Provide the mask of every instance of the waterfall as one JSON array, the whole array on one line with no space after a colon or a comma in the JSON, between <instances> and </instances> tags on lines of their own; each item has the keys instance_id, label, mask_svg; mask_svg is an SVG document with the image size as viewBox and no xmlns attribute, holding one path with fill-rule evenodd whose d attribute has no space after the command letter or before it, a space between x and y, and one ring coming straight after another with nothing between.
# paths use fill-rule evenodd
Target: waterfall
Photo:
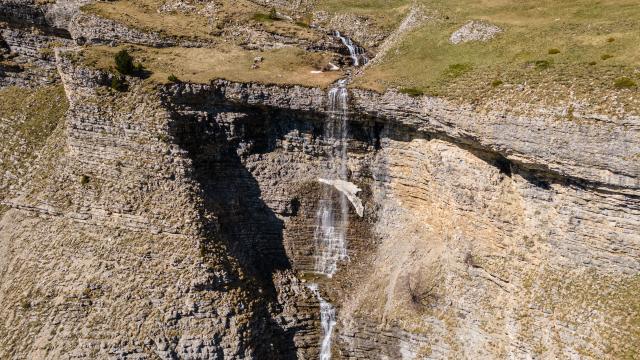
<instances>
[{"instance_id":1,"label":"waterfall","mask_svg":"<svg viewBox=\"0 0 640 360\"><path fill-rule=\"evenodd\" d=\"M359 215L362 216L362 205L355 195L360 189L353 184L347 182L348 178L348 122L349 118L348 109L348 102L347 79L342 79L333 86L328 93L327 120L324 137L330 145L329 158L329 169L319 181L325 184L334 186L324 186L316 215L316 227L314 233L316 252L315 272L330 278L338 271L338 262L348 260L346 235L348 227L349 203L353 203ZM321 296L318 285L313 283L307 286L320 302L320 316L322 328L322 338L320 352L320 360L331 360L331 339L337 317L335 307ZM369 61L363 49L354 44L350 39L342 36L337 31L335 34L349 50L354 66L358 66ZM338 189L338 202L334 201L335 193L334 189Z\"/></svg>"},{"instance_id":2,"label":"waterfall","mask_svg":"<svg viewBox=\"0 0 640 360\"><path fill-rule=\"evenodd\" d=\"M330 303L323 299L319 292L318 285L314 283L308 285L308 287L316 297L320 303L322 334L321 346L319 360L331 360L331 337L333 329L336 324L336 319L335 308Z\"/></svg>"},{"instance_id":3,"label":"waterfall","mask_svg":"<svg viewBox=\"0 0 640 360\"><path fill-rule=\"evenodd\" d=\"M348 209L349 205L347 197L343 193L339 194L338 204L333 203L333 190L325 186L320 200L316 216L316 228L314 234L317 252L315 271L330 278L337 272L338 262L348 259L346 247L346 231L348 227ZM324 177L334 180L345 180L347 176L347 161L348 107L346 81L341 79L328 93L328 120L325 130L325 137L331 144L330 159L329 163L332 167Z\"/></svg>"},{"instance_id":4,"label":"waterfall","mask_svg":"<svg viewBox=\"0 0 640 360\"><path fill-rule=\"evenodd\" d=\"M342 36L339 31L335 31L334 35L340 39L343 44L348 50L354 66L359 67L357 66L365 65L369 60L363 48L353 43L353 42L350 38Z\"/></svg>"}]
</instances>

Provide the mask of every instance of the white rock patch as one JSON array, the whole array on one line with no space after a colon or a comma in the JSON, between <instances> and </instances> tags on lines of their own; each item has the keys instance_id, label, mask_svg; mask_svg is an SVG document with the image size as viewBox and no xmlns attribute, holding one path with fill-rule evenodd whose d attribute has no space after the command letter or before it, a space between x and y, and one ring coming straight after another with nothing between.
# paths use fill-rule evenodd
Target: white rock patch
<instances>
[{"instance_id":1,"label":"white rock patch","mask_svg":"<svg viewBox=\"0 0 640 360\"><path fill-rule=\"evenodd\" d=\"M473 41L481 41L485 42L490 40L503 31L501 28L492 24L482 21L471 20L452 34L449 40L451 44L458 44Z\"/></svg>"},{"instance_id":2,"label":"white rock patch","mask_svg":"<svg viewBox=\"0 0 640 360\"><path fill-rule=\"evenodd\" d=\"M320 178L317 180L321 183L326 184L332 186L337 190L343 193L352 204L358 215L362 218L364 211L364 207L361 200L357 197L357 193L361 191L361 189L353 183L341 180L331 180Z\"/></svg>"}]
</instances>

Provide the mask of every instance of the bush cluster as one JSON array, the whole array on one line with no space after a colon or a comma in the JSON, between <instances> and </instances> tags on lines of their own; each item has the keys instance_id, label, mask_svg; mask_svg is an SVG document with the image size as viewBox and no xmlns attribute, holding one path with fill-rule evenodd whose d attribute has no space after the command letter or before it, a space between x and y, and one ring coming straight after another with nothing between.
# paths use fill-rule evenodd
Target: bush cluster
<instances>
[{"instance_id":1,"label":"bush cluster","mask_svg":"<svg viewBox=\"0 0 640 360\"><path fill-rule=\"evenodd\" d=\"M116 74L112 77L110 85L112 89L123 92L128 90L128 84L124 75L134 76L142 78L148 76L148 72L141 63L134 63L134 60L127 50L123 49L118 52L114 57L114 59Z\"/></svg>"},{"instance_id":2,"label":"bush cluster","mask_svg":"<svg viewBox=\"0 0 640 360\"><path fill-rule=\"evenodd\" d=\"M619 89L628 89L637 87L637 83L630 78L626 77L620 77L614 81L614 86Z\"/></svg>"},{"instance_id":3,"label":"bush cluster","mask_svg":"<svg viewBox=\"0 0 640 360\"><path fill-rule=\"evenodd\" d=\"M398 90L400 93L408 95L412 97L418 97L424 95L424 93L421 89L413 88L402 88Z\"/></svg>"}]
</instances>

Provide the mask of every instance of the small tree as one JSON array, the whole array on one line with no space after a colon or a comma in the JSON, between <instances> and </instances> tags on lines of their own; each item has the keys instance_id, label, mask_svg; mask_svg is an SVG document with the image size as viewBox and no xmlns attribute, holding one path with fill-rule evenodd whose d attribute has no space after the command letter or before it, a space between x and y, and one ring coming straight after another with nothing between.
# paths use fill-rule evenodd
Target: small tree
<instances>
[{"instance_id":1,"label":"small tree","mask_svg":"<svg viewBox=\"0 0 640 360\"><path fill-rule=\"evenodd\" d=\"M412 273L406 274L405 281L409 304L417 310L423 310L434 305L439 300L438 291L438 286L440 282L440 270L434 268L430 270L423 269Z\"/></svg>"},{"instance_id":2,"label":"small tree","mask_svg":"<svg viewBox=\"0 0 640 360\"><path fill-rule=\"evenodd\" d=\"M273 20L277 20L279 19L277 11L275 8L271 8L269 14L269 19Z\"/></svg>"},{"instance_id":3,"label":"small tree","mask_svg":"<svg viewBox=\"0 0 640 360\"><path fill-rule=\"evenodd\" d=\"M133 62L133 58L131 56L128 51L123 49L116 54L114 59L115 63L116 70L120 73L126 75L131 75L134 71L135 67Z\"/></svg>"},{"instance_id":4,"label":"small tree","mask_svg":"<svg viewBox=\"0 0 640 360\"><path fill-rule=\"evenodd\" d=\"M115 90L120 92L124 92L128 90L128 85L123 75L115 75L112 77L111 84L111 88Z\"/></svg>"}]
</instances>

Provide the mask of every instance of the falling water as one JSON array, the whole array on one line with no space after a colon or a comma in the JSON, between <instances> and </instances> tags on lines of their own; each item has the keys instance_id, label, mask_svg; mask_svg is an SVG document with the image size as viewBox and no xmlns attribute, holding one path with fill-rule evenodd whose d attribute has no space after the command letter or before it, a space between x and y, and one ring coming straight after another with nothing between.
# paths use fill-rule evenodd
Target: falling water
<instances>
[{"instance_id":1,"label":"falling water","mask_svg":"<svg viewBox=\"0 0 640 360\"><path fill-rule=\"evenodd\" d=\"M322 335L320 354L319 360L331 360L331 337L333 329L336 324L336 319L335 308L330 303L323 299L319 292L318 285L314 283L308 285L308 288L314 293L320 304L321 315Z\"/></svg>"},{"instance_id":2,"label":"falling water","mask_svg":"<svg viewBox=\"0 0 640 360\"><path fill-rule=\"evenodd\" d=\"M344 194L339 194L338 211L336 211L336 204L334 203L331 190L325 186L318 208L316 226L314 236L318 253L315 266L315 272L331 277L337 272L338 261L343 261L348 259L346 247L346 230L348 226L348 200ZM347 97L346 80L341 80L329 91L328 100L328 120L325 132L326 139L331 142L330 160L329 162L332 167L325 176L330 179L347 179L347 136L348 132Z\"/></svg>"},{"instance_id":3,"label":"falling water","mask_svg":"<svg viewBox=\"0 0 640 360\"><path fill-rule=\"evenodd\" d=\"M353 42L350 38L342 36L339 31L335 31L334 35L340 39L343 44L348 50L354 66L359 67L357 66L365 65L369 60L363 48L353 43Z\"/></svg>"},{"instance_id":4,"label":"falling water","mask_svg":"<svg viewBox=\"0 0 640 360\"><path fill-rule=\"evenodd\" d=\"M348 215L349 205L347 196L342 192L338 193L339 199L337 205L334 199L334 194L330 188L325 185L316 216L316 228L314 234L316 249L316 256L315 271L330 278L338 271L338 262L348 260L346 241L346 231L348 227ZM324 180L342 180L347 181L348 175L347 163L348 109L348 92L346 86L347 80L343 79L330 89L328 96L328 119L325 129L325 138L331 145L329 153L329 169L323 176ZM320 315L323 334L320 351L320 360L331 360L331 339L333 330L336 323L336 309L320 295L318 284L313 283L308 286L320 303ZM349 50L354 66L365 64L368 60L363 49L354 44L350 39L342 36L337 31L335 34Z\"/></svg>"}]
</instances>

